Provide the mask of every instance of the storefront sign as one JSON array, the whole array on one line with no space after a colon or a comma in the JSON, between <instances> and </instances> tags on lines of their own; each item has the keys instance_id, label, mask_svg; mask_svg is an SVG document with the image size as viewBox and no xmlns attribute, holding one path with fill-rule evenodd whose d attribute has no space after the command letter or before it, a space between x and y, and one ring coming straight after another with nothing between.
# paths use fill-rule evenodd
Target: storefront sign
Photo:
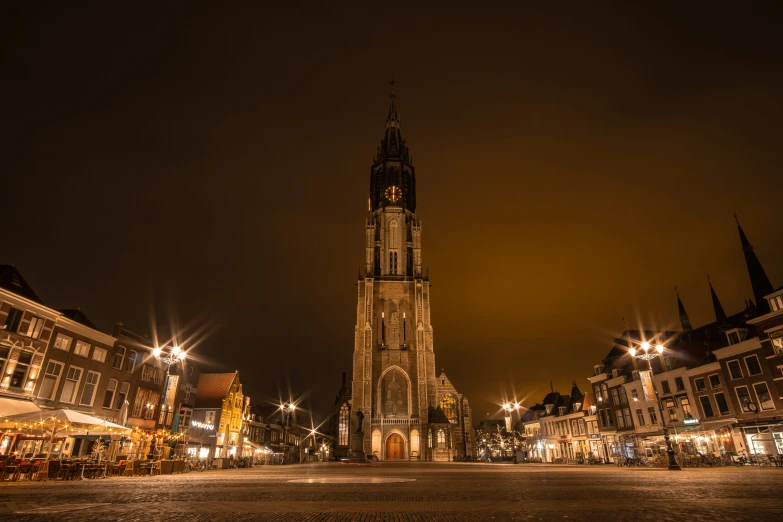
<instances>
[{"instance_id":1,"label":"storefront sign","mask_svg":"<svg viewBox=\"0 0 783 522\"><path fill-rule=\"evenodd\" d=\"M684 424L691 425L698 424L699 422L699 420L694 418L687 418L683 420Z\"/></svg>"},{"instance_id":2,"label":"storefront sign","mask_svg":"<svg viewBox=\"0 0 783 522\"><path fill-rule=\"evenodd\" d=\"M594 439L598 439L600 438L600 434L590 434L590 438Z\"/></svg>"},{"instance_id":3,"label":"storefront sign","mask_svg":"<svg viewBox=\"0 0 783 522\"><path fill-rule=\"evenodd\" d=\"M214 425L210 423L203 423L199 421L195 420L191 420L191 426L194 427L203 429L208 430L214 430Z\"/></svg>"},{"instance_id":4,"label":"storefront sign","mask_svg":"<svg viewBox=\"0 0 783 522\"><path fill-rule=\"evenodd\" d=\"M651 375L651 373L648 369L648 371L639 371L639 375L642 386L644 396L645 400L649 402L655 400L655 392Z\"/></svg>"}]
</instances>

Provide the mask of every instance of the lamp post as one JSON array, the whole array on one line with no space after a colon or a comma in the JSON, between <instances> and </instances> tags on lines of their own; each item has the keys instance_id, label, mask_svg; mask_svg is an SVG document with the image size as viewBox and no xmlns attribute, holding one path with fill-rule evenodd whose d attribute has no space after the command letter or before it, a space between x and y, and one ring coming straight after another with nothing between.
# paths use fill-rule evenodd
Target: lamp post
<instances>
[{"instance_id":1,"label":"lamp post","mask_svg":"<svg viewBox=\"0 0 783 522\"><path fill-rule=\"evenodd\" d=\"M166 364L166 372L164 380L164 384L159 403L159 416L155 423L156 429L156 433L160 426L165 427L165 417L163 413L165 407L166 397L168 390L170 371L172 364L184 361L188 354L178 346L175 345L169 352L164 352L161 348L157 347L153 349L153 356L158 360ZM156 437L156 445L157 443L157 435Z\"/></svg>"},{"instance_id":2,"label":"lamp post","mask_svg":"<svg viewBox=\"0 0 783 522\"><path fill-rule=\"evenodd\" d=\"M281 417L281 423L284 431L283 444L283 457L282 464L284 464L287 456L287 437L288 425L290 422L290 416L296 408L293 403L285 403L280 405ZM285 420L288 415L288 422Z\"/></svg>"},{"instance_id":3,"label":"lamp post","mask_svg":"<svg viewBox=\"0 0 783 522\"><path fill-rule=\"evenodd\" d=\"M518 458L516 450L516 438L515 431L513 427L513 420L512 413L515 409L518 413L521 406L517 401L513 404L509 403L505 403L503 407L507 414L505 418L509 419L507 422L507 427L510 428L512 439L513 462L516 464L518 463Z\"/></svg>"},{"instance_id":4,"label":"lamp post","mask_svg":"<svg viewBox=\"0 0 783 522\"><path fill-rule=\"evenodd\" d=\"M662 356L665 347L661 344L657 344L653 350L649 342L645 341L640 344L641 350L637 350L632 347L629 350L630 355L634 358L647 361L650 374L650 381L655 395L655 399L658 406L661 424L667 449L668 461L668 470L682 470L677 462L667 426L664 418L663 409L659 394L653 378L654 373L652 368L651 361L657 357Z\"/></svg>"}]
</instances>

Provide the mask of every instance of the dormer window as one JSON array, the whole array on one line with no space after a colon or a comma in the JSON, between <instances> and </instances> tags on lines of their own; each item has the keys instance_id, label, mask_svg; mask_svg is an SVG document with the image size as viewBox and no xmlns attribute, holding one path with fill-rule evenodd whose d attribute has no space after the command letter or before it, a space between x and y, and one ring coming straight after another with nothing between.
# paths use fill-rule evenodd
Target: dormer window
<instances>
[{"instance_id":1,"label":"dormer window","mask_svg":"<svg viewBox=\"0 0 783 522\"><path fill-rule=\"evenodd\" d=\"M573 407L573 412L579 412L581 408L581 403L575 403Z\"/></svg>"},{"instance_id":2,"label":"dormer window","mask_svg":"<svg viewBox=\"0 0 783 522\"><path fill-rule=\"evenodd\" d=\"M550 414L552 410L553 406L552 404L548 404L546 405L545 406L547 415L548 414Z\"/></svg>"},{"instance_id":3,"label":"dormer window","mask_svg":"<svg viewBox=\"0 0 783 522\"><path fill-rule=\"evenodd\" d=\"M783 310L783 294L772 297L768 300L771 311Z\"/></svg>"},{"instance_id":4,"label":"dormer window","mask_svg":"<svg viewBox=\"0 0 783 522\"><path fill-rule=\"evenodd\" d=\"M559 415L565 415L566 411L566 407L565 406L561 406L560 408L559 406Z\"/></svg>"},{"instance_id":5,"label":"dormer window","mask_svg":"<svg viewBox=\"0 0 783 522\"><path fill-rule=\"evenodd\" d=\"M726 334L729 345L737 344L745 340L748 330L740 328L735 328L737 329L727 330Z\"/></svg>"}]
</instances>

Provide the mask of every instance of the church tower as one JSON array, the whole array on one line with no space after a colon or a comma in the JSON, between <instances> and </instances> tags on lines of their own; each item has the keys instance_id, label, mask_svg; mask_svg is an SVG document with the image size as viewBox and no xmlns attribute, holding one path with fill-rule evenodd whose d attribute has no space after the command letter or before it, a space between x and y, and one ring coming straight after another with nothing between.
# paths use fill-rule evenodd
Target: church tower
<instances>
[{"instance_id":1,"label":"church tower","mask_svg":"<svg viewBox=\"0 0 783 522\"><path fill-rule=\"evenodd\" d=\"M365 454L375 454L380 460L409 459L429 459L433 455L429 421L438 411L440 420L445 413L439 407L440 398L433 348L433 331L430 321L430 281L422 270L422 227L416 215L416 179L411 155L403 138L392 81L392 88L384 135L371 165L368 210L365 226L365 262L359 278L352 383L352 429L356 431L361 417ZM463 428L457 409L453 413L454 423ZM439 427L445 447L449 445L443 429ZM453 447L453 427L447 430ZM459 439L465 438L467 432L461 431Z\"/></svg>"}]
</instances>

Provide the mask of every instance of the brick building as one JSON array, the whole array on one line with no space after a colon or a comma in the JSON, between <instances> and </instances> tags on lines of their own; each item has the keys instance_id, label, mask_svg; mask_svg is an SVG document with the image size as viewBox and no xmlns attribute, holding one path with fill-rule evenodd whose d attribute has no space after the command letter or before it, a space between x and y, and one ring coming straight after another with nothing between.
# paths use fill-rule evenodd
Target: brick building
<instances>
[{"instance_id":1,"label":"brick building","mask_svg":"<svg viewBox=\"0 0 783 522\"><path fill-rule=\"evenodd\" d=\"M394 93L392 92L383 138L371 166L368 214L364 229L365 261L358 280L351 409L351 436L362 433L364 454L375 455L381 460L446 459L472 451L469 439L472 433L468 401L449 386L441 384L436 371L431 315L429 278L422 270L422 226L416 215L416 188L415 173L408 147L402 138ZM455 414L443 425L444 409Z\"/></svg>"}]
</instances>

